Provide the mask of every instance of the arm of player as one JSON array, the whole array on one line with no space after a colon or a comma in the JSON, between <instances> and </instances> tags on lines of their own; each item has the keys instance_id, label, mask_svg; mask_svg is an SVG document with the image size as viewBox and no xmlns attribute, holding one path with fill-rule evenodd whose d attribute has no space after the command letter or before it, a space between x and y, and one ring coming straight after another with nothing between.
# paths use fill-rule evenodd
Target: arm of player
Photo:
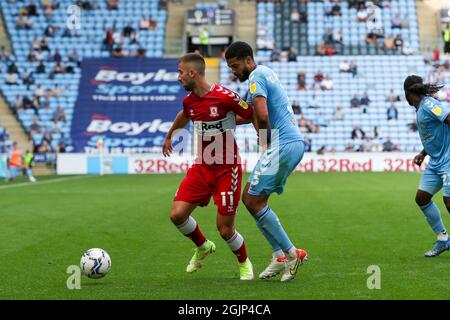
<instances>
[{"instance_id":1,"label":"arm of player","mask_svg":"<svg viewBox=\"0 0 450 320\"><path fill-rule=\"evenodd\" d=\"M263 146L270 145L271 140L270 125L268 112L267 101L265 97L261 96L256 96L253 100L254 110L256 121L257 129L259 140L260 145Z\"/></svg>"},{"instance_id":2,"label":"arm of player","mask_svg":"<svg viewBox=\"0 0 450 320\"><path fill-rule=\"evenodd\" d=\"M167 134L163 143L162 152L164 156L164 157L168 157L173 151L172 140L172 136L175 130L183 128L188 124L189 120L189 118L185 116L184 112L180 111L177 115L172 125Z\"/></svg>"},{"instance_id":3,"label":"arm of player","mask_svg":"<svg viewBox=\"0 0 450 320\"><path fill-rule=\"evenodd\" d=\"M450 114L446 117L445 122L446 123L449 125L450 125Z\"/></svg>"}]
</instances>

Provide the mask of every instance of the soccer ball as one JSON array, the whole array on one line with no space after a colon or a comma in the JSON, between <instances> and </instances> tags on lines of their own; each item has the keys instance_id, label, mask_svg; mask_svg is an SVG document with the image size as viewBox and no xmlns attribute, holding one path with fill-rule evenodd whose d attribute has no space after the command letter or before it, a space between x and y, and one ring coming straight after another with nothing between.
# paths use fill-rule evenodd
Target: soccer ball
<instances>
[{"instance_id":1,"label":"soccer ball","mask_svg":"<svg viewBox=\"0 0 450 320\"><path fill-rule=\"evenodd\" d=\"M109 271L111 267L111 260L108 254L105 250L98 248L93 248L88 250L82 255L80 263L80 267L82 271L87 277L92 278L101 278L105 276Z\"/></svg>"}]
</instances>

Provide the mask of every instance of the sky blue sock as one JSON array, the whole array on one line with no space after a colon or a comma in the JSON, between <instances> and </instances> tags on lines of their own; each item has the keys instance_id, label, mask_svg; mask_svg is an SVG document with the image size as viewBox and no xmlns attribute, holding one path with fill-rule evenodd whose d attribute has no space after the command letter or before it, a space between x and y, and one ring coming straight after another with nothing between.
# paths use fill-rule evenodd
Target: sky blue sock
<instances>
[{"instance_id":1,"label":"sky blue sock","mask_svg":"<svg viewBox=\"0 0 450 320\"><path fill-rule=\"evenodd\" d=\"M272 236L269 232L264 229L262 223L259 222L269 210L268 206L264 208L259 212L255 215L253 216L259 229L270 244L273 250L273 252L277 251L281 249L278 243Z\"/></svg>"},{"instance_id":2,"label":"sky blue sock","mask_svg":"<svg viewBox=\"0 0 450 320\"><path fill-rule=\"evenodd\" d=\"M438 234L445 231L445 228L442 221L439 209L437 207L433 202L431 202L424 206L421 206L420 208L424 214L426 219L428 223L431 227L435 234Z\"/></svg>"},{"instance_id":3,"label":"sky blue sock","mask_svg":"<svg viewBox=\"0 0 450 320\"><path fill-rule=\"evenodd\" d=\"M270 207L266 206L259 212L252 217L254 217L259 228L263 233L263 234L271 245L274 252L281 248L284 252L288 252L293 246L282 226L277 216Z\"/></svg>"}]
</instances>

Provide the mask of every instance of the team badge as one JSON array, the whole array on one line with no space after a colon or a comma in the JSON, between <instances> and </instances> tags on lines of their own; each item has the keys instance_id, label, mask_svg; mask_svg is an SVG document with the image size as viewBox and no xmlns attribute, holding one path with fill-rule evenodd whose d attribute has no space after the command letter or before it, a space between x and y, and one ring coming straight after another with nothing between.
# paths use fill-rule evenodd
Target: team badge
<instances>
[{"instance_id":1,"label":"team badge","mask_svg":"<svg viewBox=\"0 0 450 320\"><path fill-rule=\"evenodd\" d=\"M218 117L219 116L218 112L218 108L216 106L212 106L211 108L210 106L210 116L214 117Z\"/></svg>"},{"instance_id":2,"label":"team badge","mask_svg":"<svg viewBox=\"0 0 450 320\"><path fill-rule=\"evenodd\" d=\"M432 112L437 116L440 116L442 114L442 110L439 106L435 106L432 108Z\"/></svg>"},{"instance_id":3,"label":"team badge","mask_svg":"<svg viewBox=\"0 0 450 320\"><path fill-rule=\"evenodd\" d=\"M249 90L251 94L255 93L257 88L256 85L255 81L254 83L253 81L250 85Z\"/></svg>"},{"instance_id":4,"label":"team badge","mask_svg":"<svg viewBox=\"0 0 450 320\"><path fill-rule=\"evenodd\" d=\"M243 100L241 100L240 99L239 104L243 109L248 109L249 105Z\"/></svg>"}]
</instances>

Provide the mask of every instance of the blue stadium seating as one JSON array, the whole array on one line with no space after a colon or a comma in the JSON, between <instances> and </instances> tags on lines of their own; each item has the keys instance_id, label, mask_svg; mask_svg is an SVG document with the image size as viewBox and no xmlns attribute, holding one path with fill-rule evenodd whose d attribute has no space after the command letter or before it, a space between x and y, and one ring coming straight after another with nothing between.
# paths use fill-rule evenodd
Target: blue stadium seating
<instances>
[{"instance_id":1,"label":"blue stadium seating","mask_svg":"<svg viewBox=\"0 0 450 320\"><path fill-rule=\"evenodd\" d=\"M40 84L44 90L51 89L58 83L64 93L59 97L51 97L49 110L41 109L39 113L40 124L49 131L53 125L52 116L58 105L65 109L68 121L61 126L61 131L64 135L64 141L70 145L69 135L74 105L78 91L78 85L81 73L76 64L67 62L67 55L76 49L79 57L110 57L110 52L105 49L103 43L107 28L115 26L121 31L129 23L138 33L139 44L146 50L146 57L162 57L164 53L164 40L167 11L159 9L158 1L138 0L120 0L118 10L107 10L106 1L97 1L99 8L90 11L86 10L81 12L79 36L63 37L62 34L69 16L68 9L75 2L71 0L59 0L60 8L54 10L51 18L46 17L40 1L33 1L37 5L39 16L32 17L33 25L32 30L16 29L16 24L20 8L28 5L29 1L12 3L6 0L0 5L12 46L15 61L20 75L26 68L34 72L38 64L28 62L27 57L32 47L32 41L36 36L40 41L49 23L60 28L54 37L46 37L51 53L44 52L44 64L46 68L46 74L34 74L35 84L28 86L24 85L19 78L19 85L7 85L4 77L0 77L0 88L7 101L11 104L17 95L27 95L33 97L36 85ZM55 67L55 62L47 61L49 54L54 55L57 49L63 58L63 66L71 65L74 69L74 74L56 74L54 79L49 79L49 72ZM34 114L33 110L23 110L18 113L19 120L28 133ZM143 15L150 17L156 21L158 27L154 30L139 31L139 23ZM131 43L127 37L123 48L130 51L137 50L139 46ZM53 139L57 142L52 142L55 146L62 135L53 133ZM1 69L6 70L7 65L3 65Z\"/></svg>"}]
</instances>

